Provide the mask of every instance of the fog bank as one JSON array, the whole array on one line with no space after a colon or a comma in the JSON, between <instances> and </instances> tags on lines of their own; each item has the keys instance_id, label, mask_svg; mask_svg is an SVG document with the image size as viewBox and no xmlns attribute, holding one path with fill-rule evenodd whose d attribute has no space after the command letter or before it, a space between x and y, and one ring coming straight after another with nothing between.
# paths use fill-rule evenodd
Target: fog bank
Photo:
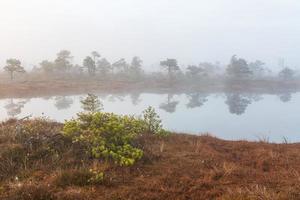
<instances>
[{"instance_id":1,"label":"fog bank","mask_svg":"<svg viewBox=\"0 0 300 200\"><path fill-rule=\"evenodd\" d=\"M237 54L249 60L260 59L276 70L278 58L284 58L289 66L296 68L300 63L297 54L300 50L300 27L298 23L300 16L300 2L295 0L254 0L250 1L216 0L207 1L203 0L156 0L152 1L140 0L116 0L112 1L96 0L88 0L84 1L78 0L28 0L24 1L14 0L0 0L0 65L3 66L7 58L13 57L21 59L27 68L40 62L41 58L48 59L54 59L55 53L62 49L70 49L75 58L74 62L79 62L93 50L97 50L102 55L111 60L116 60L121 57L128 59L136 55L144 59L145 67L159 66L158 61L167 58L175 58L182 64L188 65L204 61L228 63L231 56Z\"/></svg>"}]
</instances>

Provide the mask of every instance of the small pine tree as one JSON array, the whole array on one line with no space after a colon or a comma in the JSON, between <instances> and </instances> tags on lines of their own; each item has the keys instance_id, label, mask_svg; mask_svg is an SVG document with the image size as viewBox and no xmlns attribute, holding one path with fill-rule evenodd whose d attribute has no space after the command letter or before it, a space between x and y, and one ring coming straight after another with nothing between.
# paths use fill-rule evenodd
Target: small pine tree
<instances>
[{"instance_id":1,"label":"small pine tree","mask_svg":"<svg viewBox=\"0 0 300 200\"><path fill-rule=\"evenodd\" d=\"M155 134L159 133L162 129L162 121L160 119L159 115L158 115L153 107L149 106L146 110L143 111L143 119L145 122L147 127L146 128L147 132Z\"/></svg>"},{"instance_id":2,"label":"small pine tree","mask_svg":"<svg viewBox=\"0 0 300 200\"><path fill-rule=\"evenodd\" d=\"M90 112L95 113L93 112L98 112L102 110L103 110L103 105L97 96L93 94L88 94L88 95L85 99L81 100L82 107L84 111Z\"/></svg>"}]
</instances>

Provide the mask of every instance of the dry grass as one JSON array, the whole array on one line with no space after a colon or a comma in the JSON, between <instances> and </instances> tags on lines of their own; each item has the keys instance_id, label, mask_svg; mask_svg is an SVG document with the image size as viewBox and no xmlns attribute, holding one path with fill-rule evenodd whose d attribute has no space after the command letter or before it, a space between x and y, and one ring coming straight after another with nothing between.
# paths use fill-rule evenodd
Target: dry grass
<instances>
[{"instance_id":1,"label":"dry grass","mask_svg":"<svg viewBox=\"0 0 300 200\"><path fill-rule=\"evenodd\" d=\"M193 199L245 200L263 199L277 200L284 199L295 200L300 199L300 144L272 144L265 142L225 141L209 136L192 136L180 134L171 136L163 140L152 136L144 136L135 142L143 148L145 155L141 161L129 168L121 168L112 164L90 159L82 151L80 146L74 146L63 138L58 136L61 125L53 122L37 121L28 121L24 123L31 127L40 127L33 130L34 135L48 135L48 137L36 137L33 147L27 146L26 140L18 138L13 132L14 120L2 124L0 130L0 164L0 199L41 200L64 200L72 199L121 200L125 199L138 200L143 199L147 200L174 199L178 200ZM99 169L105 173L103 184L95 185L89 183L90 174L89 169ZM46 146L50 147L56 151L45 151ZM7 134L9 130L12 134Z\"/></svg>"}]
</instances>

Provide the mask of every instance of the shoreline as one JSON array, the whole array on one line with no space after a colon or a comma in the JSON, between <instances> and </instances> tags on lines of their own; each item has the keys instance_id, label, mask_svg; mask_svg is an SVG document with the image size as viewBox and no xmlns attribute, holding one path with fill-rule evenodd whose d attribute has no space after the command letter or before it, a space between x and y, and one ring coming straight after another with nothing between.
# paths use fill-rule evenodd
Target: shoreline
<instances>
[{"instance_id":1,"label":"shoreline","mask_svg":"<svg viewBox=\"0 0 300 200\"><path fill-rule=\"evenodd\" d=\"M171 87L165 82L158 82L154 80L136 81L92 80L83 79L81 80L74 79L66 80L59 79L55 80L24 81L18 81L10 83L0 83L0 98L8 98L39 97L65 95L73 95L91 93L168 93L172 94L189 93L197 92L202 93L246 93L269 94L278 94L286 92L292 93L300 91L300 81L286 82L260 80L250 80L242 82L238 81L223 81L225 80L217 81L211 80L195 83L177 82Z\"/></svg>"}]
</instances>

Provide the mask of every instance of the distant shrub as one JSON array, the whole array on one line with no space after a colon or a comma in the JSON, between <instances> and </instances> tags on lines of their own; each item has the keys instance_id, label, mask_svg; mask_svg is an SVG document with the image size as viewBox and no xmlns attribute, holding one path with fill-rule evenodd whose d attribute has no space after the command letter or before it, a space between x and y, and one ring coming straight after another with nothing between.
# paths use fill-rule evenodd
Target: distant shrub
<instances>
[{"instance_id":1,"label":"distant shrub","mask_svg":"<svg viewBox=\"0 0 300 200\"><path fill-rule=\"evenodd\" d=\"M86 144L89 153L95 158L110 160L112 160L121 166L129 166L133 164L142 157L143 151L133 146L133 140L144 131L144 123L143 121L130 116L121 116L110 113L94 112L96 113L82 113L78 114L78 118L66 122L63 129L64 135L72 138L73 142L81 142Z\"/></svg>"}]
</instances>

